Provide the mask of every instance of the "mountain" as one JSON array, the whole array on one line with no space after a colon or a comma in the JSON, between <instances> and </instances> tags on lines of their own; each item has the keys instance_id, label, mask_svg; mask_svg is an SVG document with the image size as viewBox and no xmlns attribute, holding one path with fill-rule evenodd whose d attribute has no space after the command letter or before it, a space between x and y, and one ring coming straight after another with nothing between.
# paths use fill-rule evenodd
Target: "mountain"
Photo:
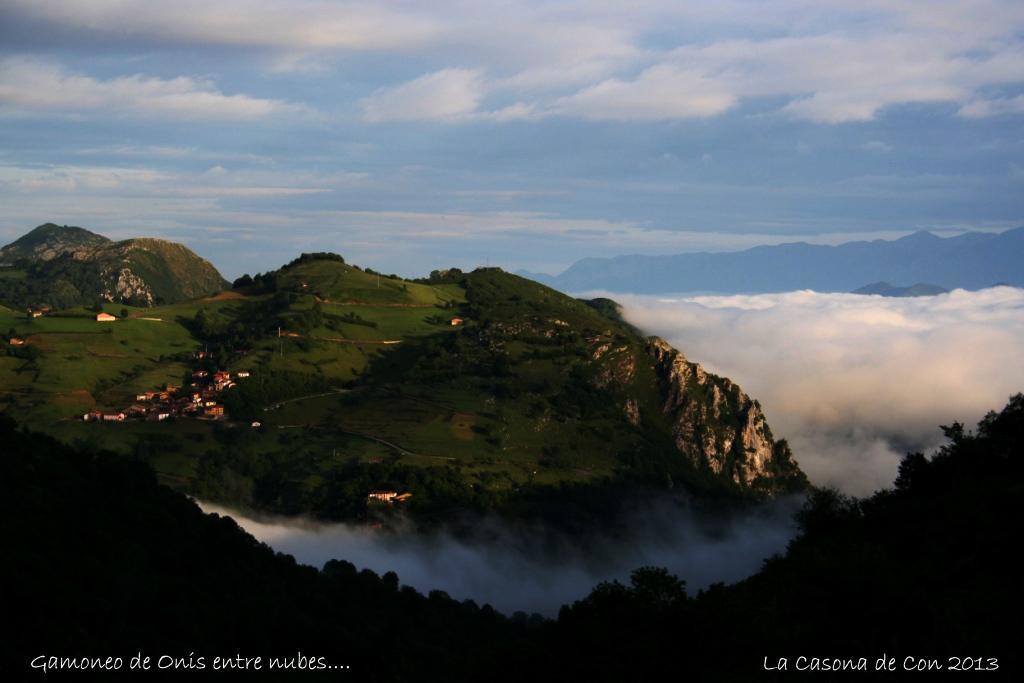
<instances>
[{"instance_id":1,"label":"mountain","mask_svg":"<svg viewBox=\"0 0 1024 683\"><path fill-rule=\"evenodd\" d=\"M113 244L110 239L79 227L64 226L48 223L34 229L0 250L0 263L11 264L19 260L38 262L49 261L69 253L79 258L84 258L98 248Z\"/></svg>"},{"instance_id":2,"label":"mountain","mask_svg":"<svg viewBox=\"0 0 1024 683\"><path fill-rule=\"evenodd\" d=\"M423 519L448 518L460 510L572 518L604 514L635 491L653 489L707 498L751 498L804 490L808 484L785 441L776 439L758 402L730 380L710 373L659 338L645 336L624 321L611 300L582 301L495 268L438 271L429 279L410 281L361 269L332 254L306 254L276 271L239 278L233 291L214 298L134 310L112 324L98 323L82 308L32 320L0 309L0 329L26 343L8 347L8 362L0 365L0 399L20 421L71 442L84 440L149 462L169 483L197 497L251 509L335 519L364 519L376 513L366 496L375 489L413 493L403 509ZM168 400L158 406L138 402L138 395L188 383L207 386L191 374L220 370L239 378L204 400L224 407L227 419L196 419L194 409ZM80 418L92 412L137 415L117 424L90 424Z\"/></svg>"},{"instance_id":3,"label":"mountain","mask_svg":"<svg viewBox=\"0 0 1024 683\"><path fill-rule=\"evenodd\" d=\"M876 282L855 290L851 293L865 295L878 295L888 297L908 297L931 296L947 293L951 291L941 286L925 283L917 283L913 285L902 287L893 285L887 282Z\"/></svg>"},{"instance_id":4,"label":"mountain","mask_svg":"<svg viewBox=\"0 0 1024 683\"><path fill-rule=\"evenodd\" d=\"M650 293L706 292L725 293L751 293L812 289L818 291L848 292L867 282L942 282L949 288L978 289L988 287L995 281L1004 281L1017 286L1024 286L1024 231L1024 227L997 234L972 232L949 238L940 238L924 230L893 241L880 240L853 242L832 246L797 243L757 247L740 252L683 254L662 256L638 255L582 259L557 276L526 275L562 291L577 292L600 290L615 292Z\"/></svg>"},{"instance_id":5,"label":"mountain","mask_svg":"<svg viewBox=\"0 0 1024 683\"><path fill-rule=\"evenodd\" d=\"M46 224L38 227L0 250L0 301L15 307L46 306L57 309L103 301L151 306L159 302L172 303L211 294L224 289L228 284L212 265L181 244L153 238L139 238L115 241L81 228Z\"/></svg>"}]
</instances>

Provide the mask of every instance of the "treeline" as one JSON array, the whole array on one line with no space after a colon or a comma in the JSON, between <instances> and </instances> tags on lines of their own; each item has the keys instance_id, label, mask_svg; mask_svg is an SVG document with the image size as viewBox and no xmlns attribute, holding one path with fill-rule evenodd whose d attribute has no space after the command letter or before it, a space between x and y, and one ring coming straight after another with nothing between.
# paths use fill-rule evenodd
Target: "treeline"
<instances>
[{"instance_id":1,"label":"treeline","mask_svg":"<svg viewBox=\"0 0 1024 683\"><path fill-rule=\"evenodd\" d=\"M191 500L160 485L146 466L109 455L77 452L49 438L19 431L10 420L0 415L2 528L5 551L2 566L4 617L16 626L0 645L3 670L17 680L38 679L42 673L29 667L36 655L130 657L140 650L152 655L205 656L208 671L214 655L290 656L324 657L327 665L347 665L346 680L474 680L493 663L521 657L541 642L529 634L539 626L513 621L470 601L460 603L437 591L425 596L401 584L394 573L379 575L344 561L331 561L321 570L296 564L241 531L232 519L203 514ZM338 670L279 672L274 680L338 679ZM99 673L64 673L94 680ZM490 678L512 680L497 673Z\"/></svg>"}]
</instances>

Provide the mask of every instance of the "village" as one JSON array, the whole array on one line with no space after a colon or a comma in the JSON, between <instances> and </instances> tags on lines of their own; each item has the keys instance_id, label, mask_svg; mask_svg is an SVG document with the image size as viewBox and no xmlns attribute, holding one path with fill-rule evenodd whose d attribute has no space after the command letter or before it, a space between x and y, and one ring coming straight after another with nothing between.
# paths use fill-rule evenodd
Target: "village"
<instances>
[{"instance_id":1,"label":"village","mask_svg":"<svg viewBox=\"0 0 1024 683\"><path fill-rule=\"evenodd\" d=\"M233 374L228 371L197 369L192 371L189 382L183 388L168 384L162 389L136 394L134 403L123 410L115 412L91 411L83 415L83 421L110 422L121 422L132 419L136 420L163 421L170 418L187 417L210 420L223 420L225 416L224 406L218 402L220 393L236 385L237 381L250 377L250 372L243 370ZM207 359L207 352L199 351L195 355L197 360ZM260 427L260 422L252 422L253 427Z\"/></svg>"}]
</instances>

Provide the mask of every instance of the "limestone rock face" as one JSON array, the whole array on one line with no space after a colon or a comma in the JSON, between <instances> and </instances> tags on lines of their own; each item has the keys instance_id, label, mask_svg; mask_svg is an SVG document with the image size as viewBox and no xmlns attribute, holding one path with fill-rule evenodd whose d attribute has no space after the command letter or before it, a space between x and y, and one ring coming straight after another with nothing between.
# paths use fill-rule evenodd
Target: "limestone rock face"
<instances>
[{"instance_id":1,"label":"limestone rock face","mask_svg":"<svg viewBox=\"0 0 1024 683\"><path fill-rule=\"evenodd\" d=\"M113 272L108 271L103 274L108 284L102 295L105 300L114 301L133 300L142 302L151 307L154 302L152 291L144 279L135 274L127 266Z\"/></svg>"},{"instance_id":2,"label":"limestone rock face","mask_svg":"<svg viewBox=\"0 0 1024 683\"><path fill-rule=\"evenodd\" d=\"M708 373L698 364L688 361L683 354L658 337L650 337L646 349L653 362L660 386L663 412L668 419L676 448L698 468L706 468L716 475L727 478L740 487L776 493L801 487L806 481L785 443L775 441L759 403L751 398L729 379Z\"/></svg>"}]
</instances>

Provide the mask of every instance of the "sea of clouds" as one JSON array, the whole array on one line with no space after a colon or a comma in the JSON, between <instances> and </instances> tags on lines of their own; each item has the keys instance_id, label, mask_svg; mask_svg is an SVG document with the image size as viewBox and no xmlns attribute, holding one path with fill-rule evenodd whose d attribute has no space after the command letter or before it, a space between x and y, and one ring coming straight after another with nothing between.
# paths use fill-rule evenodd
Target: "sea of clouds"
<instances>
[{"instance_id":1,"label":"sea of clouds","mask_svg":"<svg viewBox=\"0 0 1024 683\"><path fill-rule=\"evenodd\" d=\"M996 287L979 291L958 290L934 297L899 298L805 291L754 295L669 297L613 295L623 305L626 318L647 333L661 336L709 370L730 377L761 402L776 438L787 437L800 464L814 483L831 485L860 496L892 483L901 456L909 450L930 450L943 442L939 425L960 421L971 427L989 410L999 410L1010 395L1024 390L1024 288Z\"/></svg>"},{"instance_id":2,"label":"sea of clouds","mask_svg":"<svg viewBox=\"0 0 1024 683\"><path fill-rule=\"evenodd\" d=\"M488 604L509 615L517 611L555 616L560 606L585 597L598 582L615 579L628 583L630 573L639 566L663 566L685 581L692 592L718 581L733 582L756 572L764 558L782 552L795 531L792 515L802 500L794 498L770 502L758 508L718 520L663 501L646 501L633 511L622 527L631 530L627 535L573 537L536 526L524 526L482 518L472 540L442 530L425 535L411 531L385 532L362 525L316 522L308 519L245 515L220 506L199 502L203 510L233 517L250 534L277 550L293 556L300 562L321 568L330 559L343 559L381 574L394 570L402 583L423 592L442 590L454 598Z\"/></svg>"}]
</instances>

